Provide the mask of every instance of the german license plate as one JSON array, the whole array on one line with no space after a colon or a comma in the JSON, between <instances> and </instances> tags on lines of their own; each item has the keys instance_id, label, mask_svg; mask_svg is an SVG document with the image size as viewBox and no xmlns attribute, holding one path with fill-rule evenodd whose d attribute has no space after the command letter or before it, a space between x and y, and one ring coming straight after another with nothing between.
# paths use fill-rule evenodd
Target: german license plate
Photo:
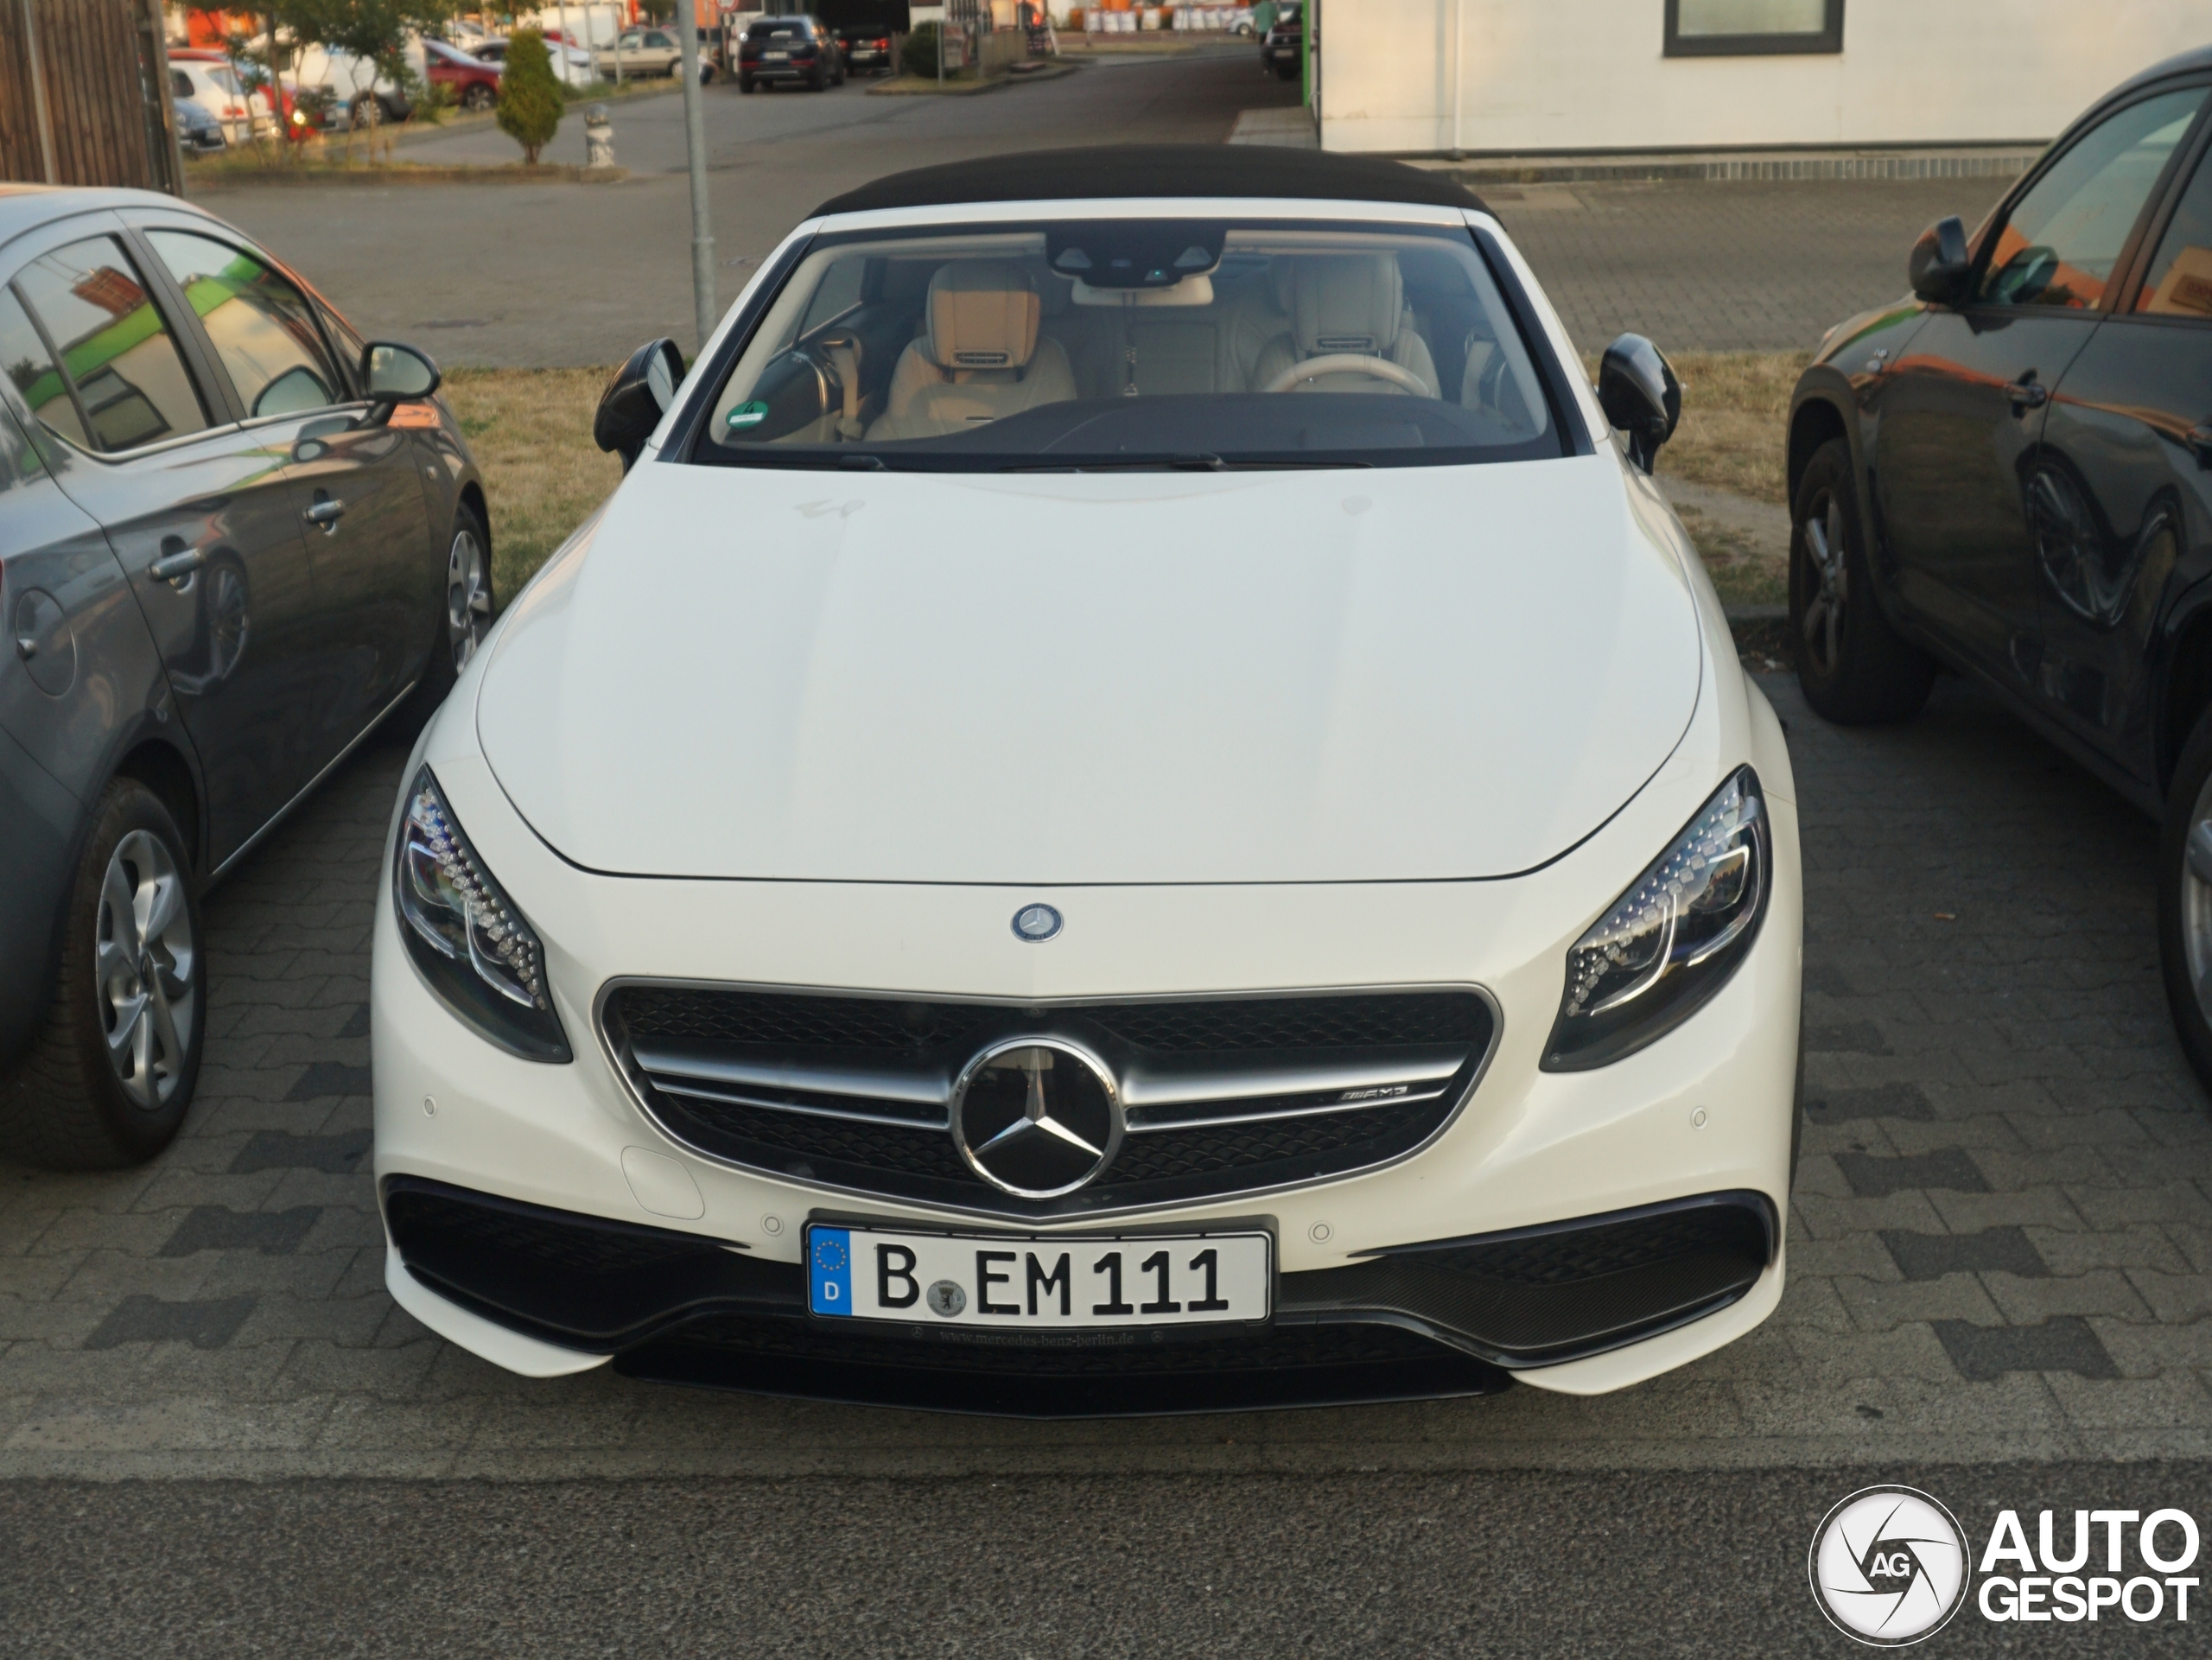
<instances>
[{"instance_id":1,"label":"german license plate","mask_svg":"<svg viewBox=\"0 0 2212 1660\"><path fill-rule=\"evenodd\" d=\"M1272 1237L1264 1231L1084 1237L938 1234L810 1223L805 1239L810 1313L824 1317L1044 1331L1265 1321L1270 1316L1273 1284Z\"/></svg>"},{"instance_id":2,"label":"german license plate","mask_svg":"<svg viewBox=\"0 0 2212 1660\"><path fill-rule=\"evenodd\" d=\"M764 60L769 61L788 61L790 55L788 52L781 51L768 51L764 53Z\"/></svg>"}]
</instances>

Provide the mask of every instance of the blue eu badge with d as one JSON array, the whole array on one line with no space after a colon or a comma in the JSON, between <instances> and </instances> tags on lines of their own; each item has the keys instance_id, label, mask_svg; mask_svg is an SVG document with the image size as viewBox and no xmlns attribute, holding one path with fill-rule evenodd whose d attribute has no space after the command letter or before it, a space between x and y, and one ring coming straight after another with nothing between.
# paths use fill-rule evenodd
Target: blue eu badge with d
<instances>
[{"instance_id":1,"label":"blue eu badge with d","mask_svg":"<svg viewBox=\"0 0 2212 1660\"><path fill-rule=\"evenodd\" d=\"M841 1229L819 1229L810 1232L810 1310L817 1315L846 1315L851 1313L851 1253L849 1232Z\"/></svg>"}]
</instances>

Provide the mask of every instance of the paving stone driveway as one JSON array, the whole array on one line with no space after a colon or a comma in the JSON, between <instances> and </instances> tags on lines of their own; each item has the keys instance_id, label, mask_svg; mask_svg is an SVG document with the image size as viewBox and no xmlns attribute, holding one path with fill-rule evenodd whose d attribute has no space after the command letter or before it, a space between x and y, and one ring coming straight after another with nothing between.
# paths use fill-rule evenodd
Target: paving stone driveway
<instances>
[{"instance_id":1,"label":"paving stone driveway","mask_svg":"<svg viewBox=\"0 0 2212 1660\"><path fill-rule=\"evenodd\" d=\"M682 1393L597 1373L548 1383L513 1379L433 1339L386 1298L368 1167L366 943L380 841L404 753L389 744L365 753L209 901L214 983L209 1057L193 1117L171 1152L145 1170L86 1179L0 1167L0 1475L520 1475L1767 1465L2212 1454L2212 1121L2169 1033L2159 989L2151 907L2152 827L1967 687L1946 679L1924 717L1900 728L1843 733L1809 716L1787 679L1767 680L1796 756L1808 867L1808 1144L1791 1227L1791 1287L1777 1316L1738 1345L1640 1389L1588 1402L1522 1390L1491 1401L1236 1418L1044 1427Z\"/></svg>"}]
</instances>

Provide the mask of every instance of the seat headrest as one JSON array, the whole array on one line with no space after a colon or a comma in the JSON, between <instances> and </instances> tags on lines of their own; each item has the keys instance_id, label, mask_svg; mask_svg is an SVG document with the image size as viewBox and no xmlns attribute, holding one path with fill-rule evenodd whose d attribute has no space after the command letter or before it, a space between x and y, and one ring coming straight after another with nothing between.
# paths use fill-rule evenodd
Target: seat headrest
<instances>
[{"instance_id":1,"label":"seat headrest","mask_svg":"<svg viewBox=\"0 0 2212 1660\"><path fill-rule=\"evenodd\" d=\"M1289 309L1301 354L1308 357L1335 353L1388 353L1396 343L1403 315L1403 283L1395 257L1389 253L1304 256L1292 262Z\"/></svg>"},{"instance_id":2,"label":"seat headrest","mask_svg":"<svg viewBox=\"0 0 2212 1660\"><path fill-rule=\"evenodd\" d=\"M1029 275L1014 263L1002 260L966 260L946 263L932 275L927 292L925 352L939 367L949 371L1015 369L1027 366L1035 348L1040 309L1039 299Z\"/></svg>"}]
</instances>

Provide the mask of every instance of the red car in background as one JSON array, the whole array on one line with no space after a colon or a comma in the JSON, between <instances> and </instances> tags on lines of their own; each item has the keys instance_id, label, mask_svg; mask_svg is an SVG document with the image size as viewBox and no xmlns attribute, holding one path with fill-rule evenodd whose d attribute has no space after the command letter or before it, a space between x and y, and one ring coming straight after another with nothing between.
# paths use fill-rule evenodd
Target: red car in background
<instances>
[{"instance_id":1,"label":"red car in background","mask_svg":"<svg viewBox=\"0 0 2212 1660\"><path fill-rule=\"evenodd\" d=\"M444 41L425 39L423 42L425 77L431 84L449 87L455 105L465 112L480 112L492 109L497 104L503 67L476 59L459 48Z\"/></svg>"}]
</instances>

